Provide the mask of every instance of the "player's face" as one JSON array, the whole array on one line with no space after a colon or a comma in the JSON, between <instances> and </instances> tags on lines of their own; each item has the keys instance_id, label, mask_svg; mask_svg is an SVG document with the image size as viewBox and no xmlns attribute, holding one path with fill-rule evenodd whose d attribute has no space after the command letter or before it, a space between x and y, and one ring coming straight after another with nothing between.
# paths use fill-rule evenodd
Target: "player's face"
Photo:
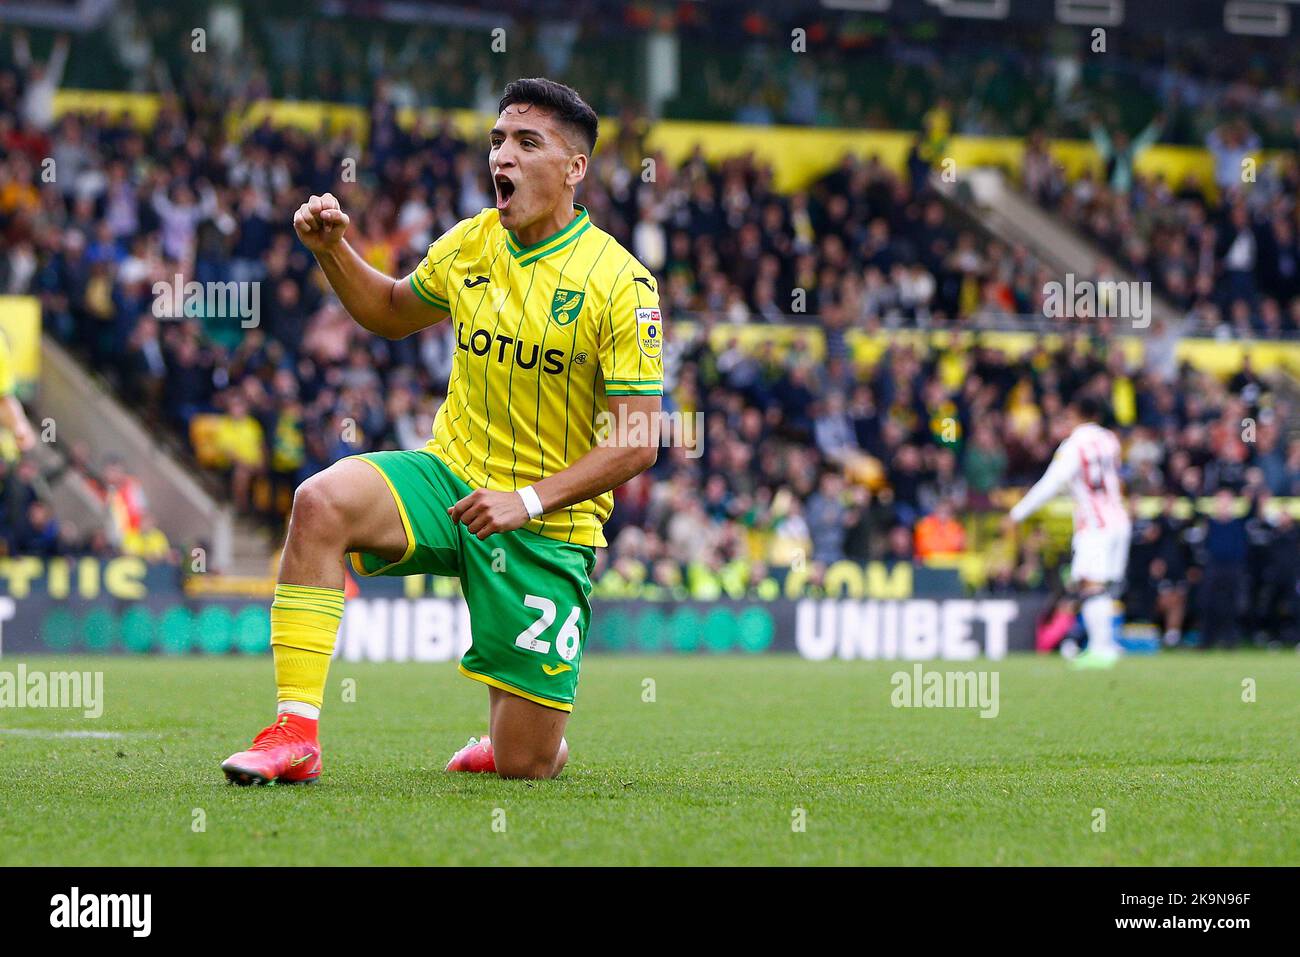
<instances>
[{"instance_id":1,"label":"player's face","mask_svg":"<svg viewBox=\"0 0 1300 957\"><path fill-rule=\"evenodd\" d=\"M496 204L502 224L507 228L517 231L547 217L566 196L566 187L573 187L581 176L578 168L585 169L585 158L575 152L561 128L546 111L527 104L512 104L503 111L489 135L490 143L489 164L496 195Z\"/></svg>"}]
</instances>

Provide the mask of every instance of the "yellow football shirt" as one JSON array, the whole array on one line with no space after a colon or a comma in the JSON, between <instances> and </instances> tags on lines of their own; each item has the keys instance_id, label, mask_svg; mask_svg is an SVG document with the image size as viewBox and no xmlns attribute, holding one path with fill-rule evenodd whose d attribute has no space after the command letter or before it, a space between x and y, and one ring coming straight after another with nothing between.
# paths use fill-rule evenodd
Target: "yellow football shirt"
<instances>
[{"instance_id":1,"label":"yellow football shirt","mask_svg":"<svg viewBox=\"0 0 1300 957\"><path fill-rule=\"evenodd\" d=\"M501 223L494 207L461 222L435 241L409 281L423 300L450 313L456 346L447 399L437 414L428 448L470 486L512 491L567 468L593 448L611 395L662 395L662 325L656 282L648 270L607 233L592 224L585 208L575 205L576 218L551 237L525 248ZM543 516L524 527L549 537L594 546L606 545L601 528L613 508L612 492Z\"/></svg>"}]
</instances>

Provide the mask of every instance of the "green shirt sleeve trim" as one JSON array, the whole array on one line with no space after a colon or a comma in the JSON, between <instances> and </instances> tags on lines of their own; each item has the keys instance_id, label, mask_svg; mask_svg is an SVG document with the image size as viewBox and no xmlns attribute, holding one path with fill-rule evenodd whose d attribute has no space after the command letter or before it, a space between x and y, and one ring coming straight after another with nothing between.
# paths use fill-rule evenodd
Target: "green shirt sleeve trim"
<instances>
[{"instance_id":1,"label":"green shirt sleeve trim","mask_svg":"<svg viewBox=\"0 0 1300 957\"><path fill-rule=\"evenodd\" d=\"M449 303L430 293L426 292L416 280L415 274L411 273L410 284L414 292L423 300L437 308L441 309L445 311L450 311Z\"/></svg>"}]
</instances>

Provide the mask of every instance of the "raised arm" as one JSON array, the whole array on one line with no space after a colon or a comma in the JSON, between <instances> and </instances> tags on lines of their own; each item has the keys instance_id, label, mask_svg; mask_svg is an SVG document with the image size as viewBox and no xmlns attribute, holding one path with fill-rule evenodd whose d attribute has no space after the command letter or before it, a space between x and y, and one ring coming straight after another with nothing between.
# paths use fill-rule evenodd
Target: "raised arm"
<instances>
[{"instance_id":1,"label":"raised arm","mask_svg":"<svg viewBox=\"0 0 1300 957\"><path fill-rule=\"evenodd\" d=\"M344 238L350 219L330 192L320 196L313 195L298 210L294 218L294 227L301 241L312 252L343 306L357 323L372 333L391 339L400 339L445 319L449 313L447 309L418 296L409 278L399 280L385 275L369 265Z\"/></svg>"},{"instance_id":2,"label":"raised arm","mask_svg":"<svg viewBox=\"0 0 1300 957\"><path fill-rule=\"evenodd\" d=\"M1098 152L1103 162L1108 162L1112 154L1113 146L1110 136L1098 117L1092 116L1089 123L1089 134L1094 147Z\"/></svg>"},{"instance_id":3,"label":"raised arm","mask_svg":"<svg viewBox=\"0 0 1300 957\"><path fill-rule=\"evenodd\" d=\"M21 70L25 71L31 66L32 58L29 40L25 30L18 30L13 34L12 45L14 62Z\"/></svg>"},{"instance_id":4,"label":"raised arm","mask_svg":"<svg viewBox=\"0 0 1300 957\"><path fill-rule=\"evenodd\" d=\"M1163 113L1157 113L1145 129L1133 139L1131 152L1136 155L1157 142L1164 129L1165 118Z\"/></svg>"},{"instance_id":5,"label":"raised arm","mask_svg":"<svg viewBox=\"0 0 1300 957\"><path fill-rule=\"evenodd\" d=\"M61 85L64 71L68 58L70 47L70 41L68 35L60 35L55 42L50 59L47 63L45 77L46 82L56 89Z\"/></svg>"}]
</instances>

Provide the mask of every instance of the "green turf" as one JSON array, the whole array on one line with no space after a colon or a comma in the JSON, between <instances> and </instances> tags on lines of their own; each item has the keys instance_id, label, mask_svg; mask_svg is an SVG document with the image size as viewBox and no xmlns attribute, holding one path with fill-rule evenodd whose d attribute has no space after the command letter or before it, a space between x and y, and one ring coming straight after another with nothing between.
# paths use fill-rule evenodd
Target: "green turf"
<instances>
[{"instance_id":1,"label":"green turf","mask_svg":"<svg viewBox=\"0 0 1300 957\"><path fill-rule=\"evenodd\" d=\"M104 669L106 707L98 721L65 711L0 709L0 728L39 731L41 735L0 733L0 864L1268 864L1300 864L1300 655L1240 652L1127 659L1113 672L1070 673L1057 658L968 663L1000 673L1000 715L984 720L973 711L896 709L890 703L895 662L812 663L784 657L588 658L569 736L574 756L560 779L536 784L440 771L450 753L484 727L486 693L446 665L333 665L326 705L324 777L315 787L239 789L226 785L216 765L265 723L271 692L270 659L30 659L28 667ZM115 739L58 737L44 733L76 730L120 732ZM356 679L356 703L340 701L345 678ZM1241 700L1245 678L1256 680L1256 702ZM656 701L642 701L645 678L654 678ZM1093 831L1095 808L1105 809L1106 831ZM806 831L792 829L796 807L806 811ZM204 832L191 828L196 808L206 816Z\"/></svg>"}]
</instances>

